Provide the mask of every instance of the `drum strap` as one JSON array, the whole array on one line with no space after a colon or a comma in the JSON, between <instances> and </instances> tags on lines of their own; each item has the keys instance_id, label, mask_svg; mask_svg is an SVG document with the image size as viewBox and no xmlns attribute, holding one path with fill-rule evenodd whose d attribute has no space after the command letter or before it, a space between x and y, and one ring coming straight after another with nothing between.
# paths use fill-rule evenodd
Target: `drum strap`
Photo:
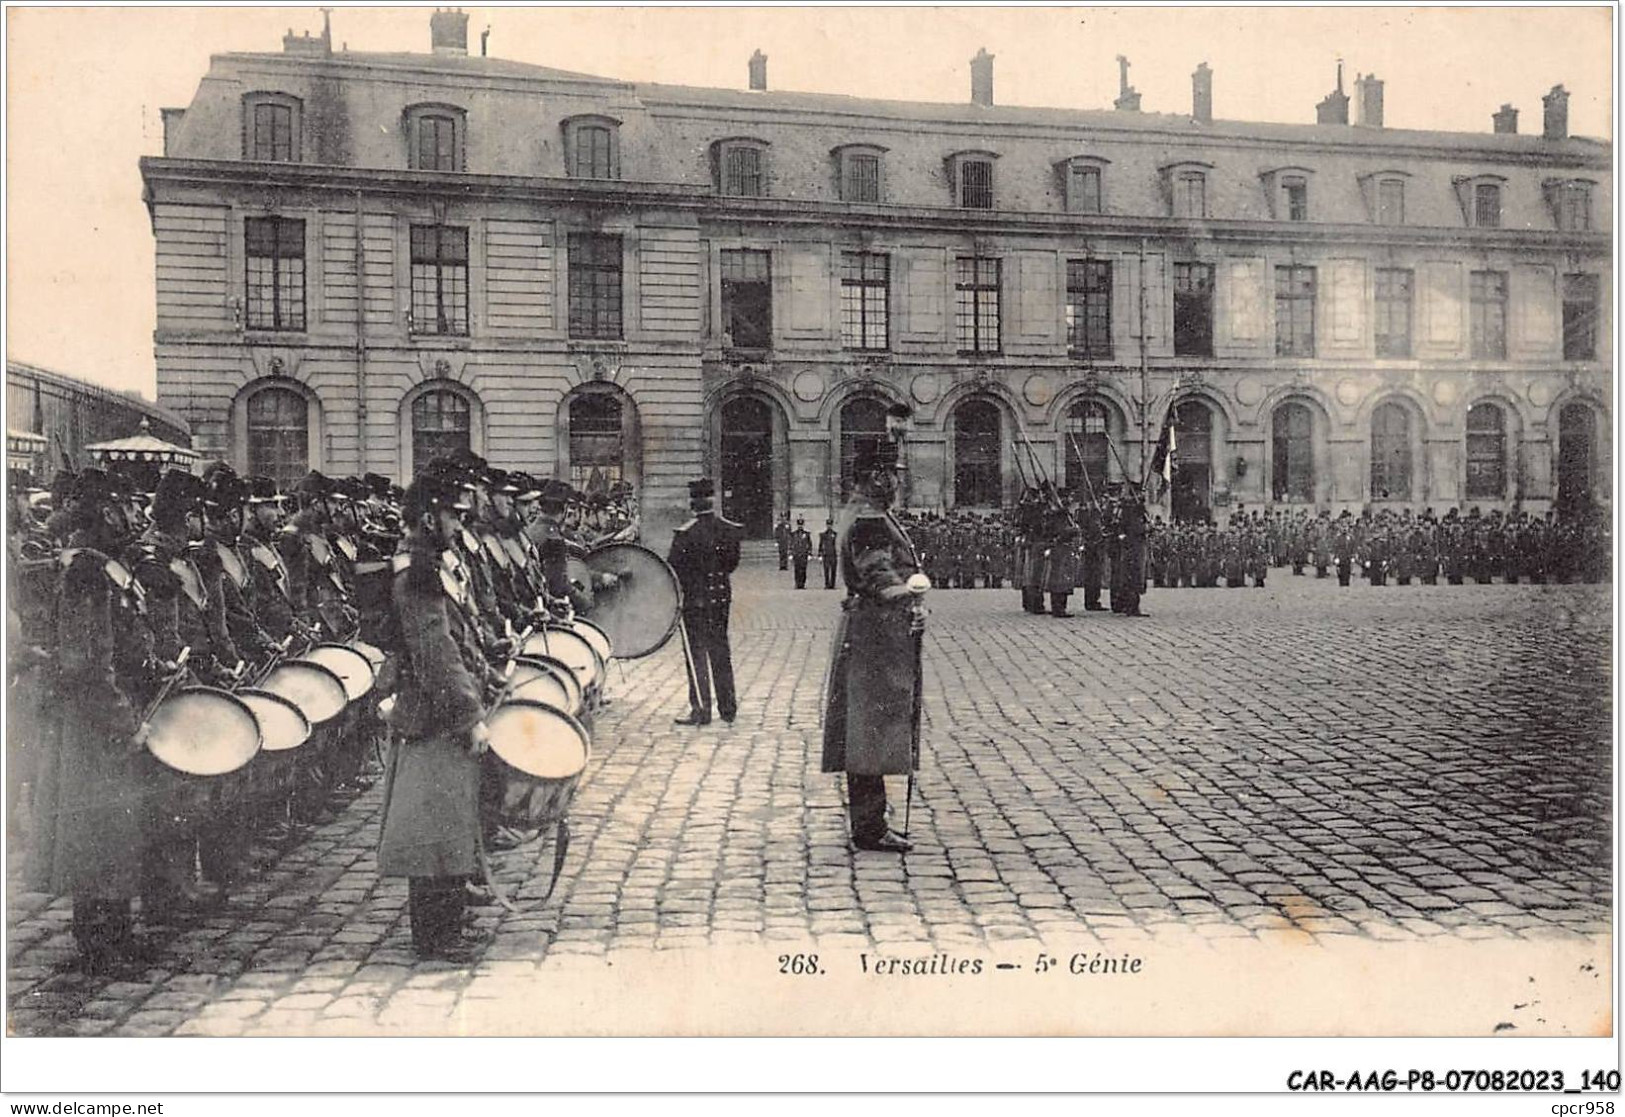
<instances>
[{"instance_id":1,"label":"drum strap","mask_svg":"<svg viewBox=\"0 0 1625 1117\"><path fill-rule=\"evenodd\" d=\"M477 836L476 846L477 860L483 883L500 905L509 912L517 914L518 910L501 887L495 881L490 862L485 846L483 832L479 832Z\"/></svg>"}]
</instances>

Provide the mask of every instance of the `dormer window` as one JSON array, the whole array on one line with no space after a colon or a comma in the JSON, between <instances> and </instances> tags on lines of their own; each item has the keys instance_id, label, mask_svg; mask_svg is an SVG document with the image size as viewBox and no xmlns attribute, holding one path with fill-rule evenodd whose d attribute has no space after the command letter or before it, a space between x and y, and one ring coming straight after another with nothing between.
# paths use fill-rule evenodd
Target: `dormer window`
<instances>
[{"instance_id":1,"label":"dormer window","mask_svg":"<svg viewBox=\"0 0 1625 1117\"><path fill-rule=\"evenodd\" d=\"M1357 180L1369 219L1375 224L1396 226L1405 224L1405 200L1407 172L1398 170L1385 170L1359 176Z\"/></svg>"},{"instance_id":2,"label":"dormer window","mask_svg":"<svg viewBox=\"0 0 1625 1117\"><path fill-rule=\"evenodd\" d=\"M451 105L434 104L412 106L406 110L405 131L408 143L408 165L413 170L460 172L464 170L465 130L466 115L463 109Z\"/></svg>"},{"instance_id":3,"label":"dormer window","mask_svg":"<svg viewBox=\"0 0 1625 1117\"><path fill-rule=\"evenodd\" d=\"M1590 231L1592 227L1591 214L1592 188L1594 184L1589 180L1578 180L1548 179L1543 184L1543 191L1548 208L1552 215L1555 228L1562 231L1575 232Z\"/></svg>"},{"instance_id":4,"label":"dormer window","mask_svg":"<svg viewBox=\"0 0 1625 1117\"><path fill-rule=\"evenodd\" d=\"M736 138L720 141L713 145L713 168L718 191L725 197L765 197L768 193L768 144L764 141L747 138Z\"/></svg>"},{"instance_id":5,"label":"dormer window","mask_svg":"<svg viewBox=\"0 0 1625 1117\"><path fill-rule=\"evenodd\" d=\"M832 152L837 170L839 198L846 202L879 203L884 199L883 168L883 155L887 149L873 145L846 145L837 148Z\"/></svg>"},{"instance_id":6,"label":"dormer window","mask_svg":"<svg viewBox=\"0 0 1625 1117\"><path fill-rule=\"evenodd\" d=\"M1057 169L1061 177L1066 211L1070 213L1097 214L1104 212L1103 201L1103 171L1109 160L1094 156L1077 156L1057 163Z\"/></svg>"},{"instance_id":7,"label":"dormer window","mask_svg":"<svg viewBox=\"0 0 1625 1117\"><path fill-rule=\"evenodd\" d=\"M301 101L287 94L262 92L247 94L243 100L243 158L263 162L301 162Z\"/></svg>"},{"instance_id":8,"label":"dormer window","mask_svg":"<svg viewBox=\"0 0 1625 1117\"><path fill-rule=\"evenodd\" d=\"M1158 170L1169 214L1175 218L1202 219L1207 218L1207 173L1213 169L1211 164L1192 161L1165 164Z\"/></svg>"},{"instance_id":9,"label":"dormer window","mask_svg":"<svg viewBox=\"0 0 1625 1117\"><path fill-rule=\"evenodd\" d=\"M949 157L948 166L950 181L956 203L960 208L973 209L994 209L994 161L998 156L990 152L960 152Z\"/></svg>"},{"instance_id":10,"label":"dormer window","mask_svg":"<svg viewBox=\"0 0 1625 1117\"><path fill-rule=\"evenodd\" d=\"M618 133L620 122L614 118L598 115L572 117L563 121L563 129L566 171L570 178L597 180L616 180L620 178L620 167Z\"/></svg>"},{"instance_id":11,"label":"dormer window","mask_svg":"<svg viewBox=\"0 0 1625 1117\"><path fill-rule=\"evenodd\" d=\"M1309 184L1312 171L1303 167L1282 167L1264 172L1260 176L1270 214L1277 220L1301 222L1310 220L1309 197Z\"/></svg>"},{"instance_id":12,"label":"dormer window","mask_svg":"<svg viewBox=\"0 0 1625 1117\"><path fill-rule=\"evenodd\" d=\"M1501 224L1501 217L1503 184L1507 181L1503 176L1491 174L1481 174L1468 176L1455 176L1452 181L1465 224L1470 227L1487 228L1498 228Z\"/></svg>"}]
</instances>

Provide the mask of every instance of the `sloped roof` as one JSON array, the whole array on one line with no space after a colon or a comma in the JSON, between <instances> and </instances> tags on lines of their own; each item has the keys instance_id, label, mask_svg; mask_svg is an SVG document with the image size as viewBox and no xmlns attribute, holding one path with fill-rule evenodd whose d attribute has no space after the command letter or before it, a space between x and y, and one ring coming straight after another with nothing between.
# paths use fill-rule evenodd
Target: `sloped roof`
<instances>
[{"instance_id":1,"label":"sloped roof","mask_svg":"<svg viewBox=\"0 0 1625 1117\"><path fill-rule=\"evenodd\" d=\"M197 451L170 443L151 434L147 421L143 419L139 433L124 438L91 444L85 447L87 452L113 460L128 460L175 461L196 459L201 456Z\"/></svg>"},{"instance_id":2,"label":"sloped roof","mask_svg":"<svg viewBox=\"0 0 1625 1117\"><path fill-rule=\"evenodd\" d=\"M505 77L525 80L575 82L622 86L631 86L630 82L507 59L477 56L428 54L409 52L334 51L330 54L308 54L277 52L232 52L219 56L228 59L283 63L294 62L333 63L392 68L427 70L490 77Z\"/></svg>"}]
</instances>

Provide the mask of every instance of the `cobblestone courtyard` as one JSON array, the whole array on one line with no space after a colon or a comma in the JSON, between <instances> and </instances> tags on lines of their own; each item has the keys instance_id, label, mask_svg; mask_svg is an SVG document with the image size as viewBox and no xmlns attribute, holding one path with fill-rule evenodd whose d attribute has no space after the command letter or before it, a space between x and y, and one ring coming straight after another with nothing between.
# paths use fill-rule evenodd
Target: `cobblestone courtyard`
<instances>
[{"instance_id":1,"label":"cobblestone courtyard","mask_svg":"<svg viewBox=\"0 0 1625 1117\"><path fill-rule=\"evenodd\" d=\"M1151 591L1143 621L1098 612L1064 620L1023 615L1013 591L936 591L925 650L926 748L909 828L918 848L906 858L848 851L840 785L817 770L821 689L838 594L790 588L789 574L754 566L737 576L733 642L743 704L737 724L693 730L671 724L685 706L676 647L612 673L614 706L599 720L595 756L573 813L575 840L557 895L543 905L551 850L506 854L499 871L521 910L480 909L495 938L473 972L414 960L407 937L405 882L374 875L379 787L231 897L223 908L170 938L159 964L136 981L111 982L59 970L72 953L67 902L18 891L14 864L9 909L9 1026L15 1034L216 1035L369 1032L452 1018L462 1005L500 996L511 979L687 946L964 951L1079 934L1108 947L1295 934L1316 939L1575 939L1610 931L1609 588L1584 586L1350 587L1276 571L1267 589ZM892 793L901 826L903 782Z\"/></svg>"}]
</instances>

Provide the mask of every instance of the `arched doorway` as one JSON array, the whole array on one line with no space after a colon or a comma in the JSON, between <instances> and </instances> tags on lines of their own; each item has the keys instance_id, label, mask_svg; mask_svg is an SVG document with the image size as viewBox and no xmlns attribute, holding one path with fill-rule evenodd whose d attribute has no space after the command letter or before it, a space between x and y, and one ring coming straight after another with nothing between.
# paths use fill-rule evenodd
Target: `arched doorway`
<instances>
[{"instance_id":1,"label":"arched doorway","mask_svg":"<svg viewBox=\"0 0 1625 1117\"><path fill-rule=\"evenodd\" d=\"M1576 511L1589 505L1592 497L1596 434L1596 416L1592 408L1582 403L1570 402L1561 409L1559 419L1557 486L1557 506L1564 512Z\"/></svg>"},{"instance_id":2,"label":"arched doorway","mask_svg":"<svg viewBox=\"0 0 1625 1117\"><path fill-rule=\"evenodd\" d=\"M430 461L472 449L471 407L467 398L456 391L440 388L425 391L412 401L410 409L411 433L411 462L414 473L420 472Z\"/></svg>"},{"instance_id":3,"label":"arched doorway","mask_svg":"<svg viewBox=\"0 0 1625 1117\"><path fill-rule=\"evenodd\" d=\"M1003 502L1001 464L1002 426L997 406L986 399L972 399L962 403L954 410L953 429L953 502L956 507L1001 507Z\"/></svg>"},{"instance_id":4,"label":"arched doorway","mask_svg":"<svg viewBox=\"0 0 1625 1117\"><path fill-rule=\"evenodd\" d=\"M1272 413L1272 499L1277 502L1313 502L1315 494L1313 427L1313 416L1307 405L1289 400L1277 406Z\"/></svg>"},{"instance_id":5,"label":"arched doorway","mask_svg":"<svg viewBox=\"0 0 1625 1117\"><path fill-rule=\"evenodd\" d=\"M771 404L755 396L739 395L726 401L721 408L721 438L720 477L723 515L743 525L748 538L764 538L771 535L774 509L773 492L773 420Z\"/></svg>"},{"instance_id":6,"label":"arched doorway","mask_svg":"<svg viewBox=\"0 0 1625 1117\"><path fill-rule=\"evenodd\" d=\"M587 493L604 492L617 481L626 481L637 487L641 482L641 445L636 408L630 398L611 388L589 385L566 397L561 413L564 436L561 441L563 476L572 484Z\"/></svg>"},{"instance_id":7,"label":"arched doorway","mask_svg":"<svg viewBox=\"0 0 1625 1117\"><path fill-rule=\"evenodd\" d=\"M246 469L249 476L268 476L286 488L302 478L310 467L310 407L305 396L293 388L274 386L261 389L248 398L246 406Z\"/></svg>"},{"instance_id":8,"label":"arched doorway","mask_svg":"<svg viewBox=\"0 0 1625 1117\"><path fill-rule=\"evenodd\" d=\"M886 431L886 403L872 396L858 396L845 403L839 413L840 437L840 496L843 501L850 496L853 488L853 465L859 455L874 449L888 437Z\"/></svg>"},{"instance_id":9,"label":"arched doorway","mask_svg":"<svg viewBox=\"0 0 1625 1117\"><path fill-rule=\"evenodd\" d=\"M1372 413L1370 495L1373 500L1408 501L1412 499L1413 483L1413 465L1411 419L1409 411L1400 403L1389 401L1378 406Z\"/></svg>"},{"instance_id":10,"label":"arched doorway","mask_svg":"<svg viewBox=\"0 0 1625 1117\"><path fill-rule=\"evenodd\" d=\"M1105 404L1097 400L1079 400L1068 409L1065 424L1066 433L1064 483L1084 501L1098 500L1105 494L1109 476L1110 449L1108 444L1110 435L1110 414Z\"/></svg>"},{"instance_id":11,"label":"arched doorway","mask_svg":"<svg viewBox=\"0 0 1625 1117\"><path fill-rule=\"evenodd\" d=\"M1507 473L1506 448L1506 420L1504 410L1496 403L1484 402L1470 407L1466 419L1466 462L1465 497L1469 500L1499 500L1505 498Z\"/></svg>"},{"instance_id":12,"label":"arched doorway","mask_svg":"<svg viewBox=\"0 0 1625 1117\"><path fill-rule=\"evenodd\" d=\"M1171 514L1174 520L1204 522L1211 518L1212 454L1213 415L1208 406L1191 398L1176 406L1173 427L1175 447L1171 481Z\"/></svg>"}]
</instances>

